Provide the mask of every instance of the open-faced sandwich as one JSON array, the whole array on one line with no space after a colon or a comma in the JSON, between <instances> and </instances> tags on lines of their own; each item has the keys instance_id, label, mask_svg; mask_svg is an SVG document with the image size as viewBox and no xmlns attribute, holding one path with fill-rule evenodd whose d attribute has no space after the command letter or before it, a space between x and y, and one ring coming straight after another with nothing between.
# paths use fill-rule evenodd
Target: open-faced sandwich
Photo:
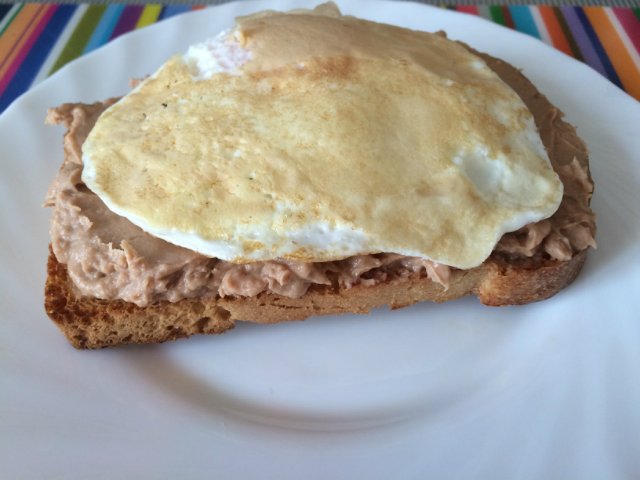
<instances>
[{"instance_id":1,"label":"open-faced sandwich","mask_svg":"<svg viewBox=\"0 0 640 480\"><path fill-rule=\"evenodd\" d=\"M174 57L124 97L93 104L66 104L49 111L48 122L66 125L65 160L46 198L53 211L45 304L47 312L77 348L94 348L126 343L159 342L200 333L222 333L239 320L267 323L349 312L362 313L384 304L396 308L426 300L442 302L473 293L486 305L522 304L548 298L573 281L594 244L595 222L589 204L593 188L585 146L561 114L516 68L437 33L420 32L344 16L330 3L312 11L266 12L237 19L235 27Z\"/></svg>"}]
</instances>

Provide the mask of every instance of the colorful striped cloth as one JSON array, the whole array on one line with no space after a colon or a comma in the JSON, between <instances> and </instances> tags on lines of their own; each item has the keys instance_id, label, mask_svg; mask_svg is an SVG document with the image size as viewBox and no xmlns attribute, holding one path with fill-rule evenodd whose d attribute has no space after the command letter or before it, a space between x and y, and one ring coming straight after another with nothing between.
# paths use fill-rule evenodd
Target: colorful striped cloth
<instances>
[{"instance_id":1,"label":"colorful striped cloth","mask_svg":"<svg viewBox=\"0 0 640 480\"><path fill-rule=\"evenodd\" d=\"M0 4L0 114L16 98L34 84L50 75L68 62L127 32L203 6L169 5L132 5L120 4L100 5L42 4L29 3L25 4ZM640 101L640 8L579 7L573 6L519 6L460 6L447 8L480 16L538 38L569 55L586 63Z\"/></svg>"}]
</instances>

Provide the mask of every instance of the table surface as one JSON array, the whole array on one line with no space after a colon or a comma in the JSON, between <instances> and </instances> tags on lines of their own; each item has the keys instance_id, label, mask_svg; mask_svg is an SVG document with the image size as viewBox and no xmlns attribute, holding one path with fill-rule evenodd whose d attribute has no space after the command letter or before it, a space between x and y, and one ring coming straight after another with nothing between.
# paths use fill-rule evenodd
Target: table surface
<instances>
[{"instance_id":1,"label":"table surface","mask_svg":"<svg viewBox=\"0 0 640 480\"><path fill-rule=\"evenodd\" d=\"M129 4L18 3L14 4L0 4L0 113L6 109L16 98L69 62L128 32L185 12L206 7L202 5L174 4ZM632 96L640 100L640 7L617 7L560 5L465 5L461 4L442 7L483 17L491 21L530 35L587 64Z\"/></svg>"}]
</instances>

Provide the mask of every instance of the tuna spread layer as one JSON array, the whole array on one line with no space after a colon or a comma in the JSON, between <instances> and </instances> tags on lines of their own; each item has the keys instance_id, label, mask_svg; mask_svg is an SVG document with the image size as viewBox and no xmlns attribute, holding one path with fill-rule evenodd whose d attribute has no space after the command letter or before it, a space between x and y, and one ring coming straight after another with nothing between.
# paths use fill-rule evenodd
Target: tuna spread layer
<instances>
[{"instance_id":1,"label":"tuna spread layer","mask_svg":"<svg viewBox=\"0 0 640 480\"><path fill-rule=\"evenodd\" d=\"M118 299L144 306L163 300L174 302L186 298L214 296L253 296L266 292L297 298L305 294L311 285L330 285L348 288L358 284L373 285L380 282L418 276L427 277L447 288L451 268L425 259L389 253L353 256L342 260L327 262L273 261L236 264L205 256L171 244L148 234L124 218L110 211L99 198L82 183L82 145L101 113L112 104L115 100L92 104L66 104L50 111L47 120L51 124L62 124L68 129L64 142L65 160L47 195L46 205L54 207L51 229L52 248L58 261L66 265L73 284L80 295L111 300ZM494 71L520 96L532 113L553 166L564 184L564 195L560 207L552 217L503 236L492 255L513 259L540 256L564 262L588 247L595 247L595 217L588 205L594 188L589 174L587 150L572 126L562 121L562 115L518 70L502 61L474 52L481 56Z\"/></svg>"}]
</instances>

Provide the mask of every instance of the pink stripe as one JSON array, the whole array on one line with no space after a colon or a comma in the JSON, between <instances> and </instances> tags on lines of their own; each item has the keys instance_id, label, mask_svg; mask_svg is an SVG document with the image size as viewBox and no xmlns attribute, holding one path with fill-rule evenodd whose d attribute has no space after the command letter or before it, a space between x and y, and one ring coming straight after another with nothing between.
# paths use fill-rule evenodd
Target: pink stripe
<instances>
[{"instance_id":1,"label":"pink stripe","mask_svg":"<svg viewBox=\"0 0 640 480\"><path fill-rule=\"evenodd\" d=\"M630 8L612 8L614 12L629 38L633 44L636 50L640 53L640 21L636 17Z\"/></svg>"},{"instance_id":2,"label":"pink stripe","mask_svg":"<svg viewBox=\"0 0 640 480\"><path fill-rule=\"evenodd\" d=\"M43 31L46 25L58 8L58 5L52 5L45 7L47 9L35 29L31 33L14 59L13 63L10 65L5 74L0 80L0 96L4 92L13 77L26 57L31 48Z\"/></svg>"},{"instance_id":3,"label":"pink stripe","mask_svg":"<svg viewBox=\"0 0 640 480\"><path fill-rule=\"evenodd\" d=\"M461 12L475 15L479 15L479 11L477 6L470 6L465 5L461 6L457 6L456 9L459 12Z\"/></svg>"}]
</instances>

